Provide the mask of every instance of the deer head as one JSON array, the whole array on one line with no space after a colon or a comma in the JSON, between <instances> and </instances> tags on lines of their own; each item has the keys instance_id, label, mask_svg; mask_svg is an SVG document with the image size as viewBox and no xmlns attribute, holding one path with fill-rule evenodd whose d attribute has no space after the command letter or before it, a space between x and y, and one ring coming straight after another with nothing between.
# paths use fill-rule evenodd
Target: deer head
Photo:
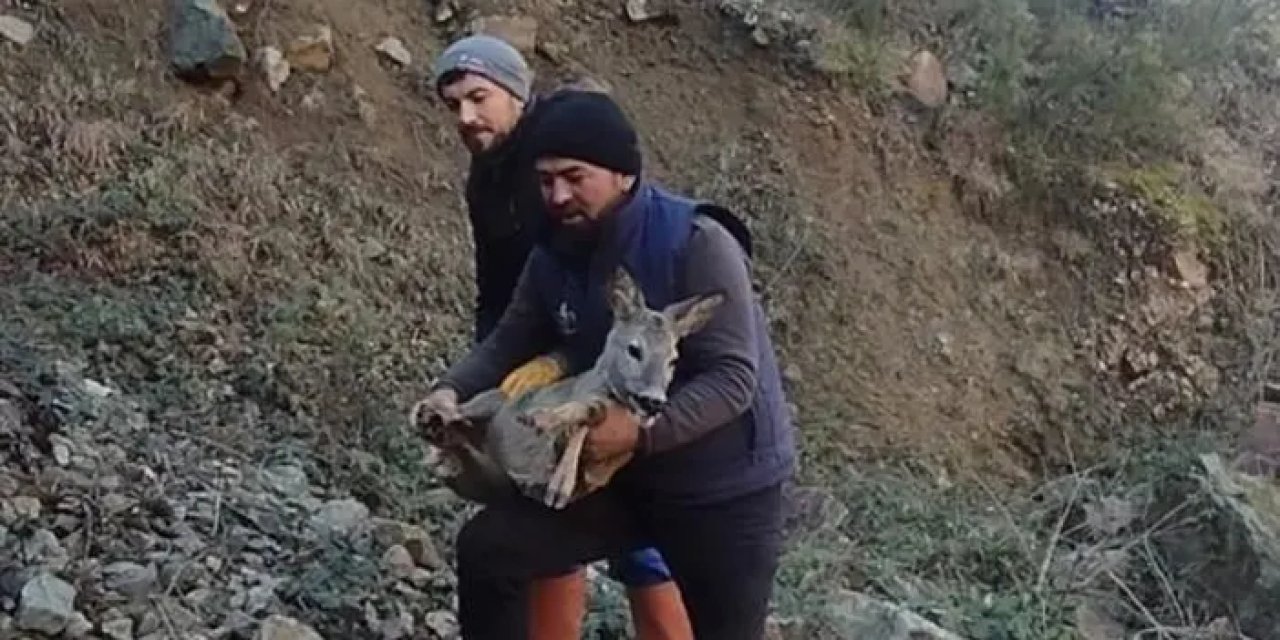
<instances>
[{"instance_id":1,"label":"deer head","mask_svg":"<svg viewBox=\"0 0 1280 640\"><path fill-rule=\"evenodd\" d=\"M677 345L682 338L700 329L709 321L725 297L720 293L694 296L671 304L660 311L649 309L640 290L625 270L618 267L609 291L609 301L615 318L597 366L603 373L613 394L638 414L648 418L655 415L667 401L667 389L672 380L677 356Z\"/></svg>"}]
</instances>

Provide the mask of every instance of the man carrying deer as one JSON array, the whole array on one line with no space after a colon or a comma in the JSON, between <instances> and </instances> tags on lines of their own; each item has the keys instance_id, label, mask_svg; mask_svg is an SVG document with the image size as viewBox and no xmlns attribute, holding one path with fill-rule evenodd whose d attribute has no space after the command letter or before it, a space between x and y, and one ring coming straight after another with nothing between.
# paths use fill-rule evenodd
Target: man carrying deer
<instances>
[{"instance_id":1,"label":"man carrying deer","mask_svg":"<svg viewBox=\"0 0 1280 640\"><path fill-rule=\"evenodd\" d=\"M558 510L524 498L489 505L464 526L457 541L460 617L464 639L527 638L526 600L531 581L563 574L582 564L652 545L663 554L682 593L697 639L745 640L762 636L782 541L782 486L795 469L793 433L763 312L753 295L749 271L750 242L744 226L724 210L673 195L644 178L636 134L624 114L607 95L569 91L544 100L528 140L550 222L538 238L507 308L491 334L445 374L419 406L422 413L458 416L460 402L499 385L506 374L538 354L559 347L574 374L594 367L613 325L607 288L618 268L631 275L648 307L660 309L682 300L714 297L720 302L702 327L681 340L672 383L664 399L640 410L611 402L586 436L582 455L588 463L631 457L605 487ZM648 345L640 341L619 347L624 353L641 360ZM647 426L637 415L655 411Z\"/></svg>"}]
</instances>

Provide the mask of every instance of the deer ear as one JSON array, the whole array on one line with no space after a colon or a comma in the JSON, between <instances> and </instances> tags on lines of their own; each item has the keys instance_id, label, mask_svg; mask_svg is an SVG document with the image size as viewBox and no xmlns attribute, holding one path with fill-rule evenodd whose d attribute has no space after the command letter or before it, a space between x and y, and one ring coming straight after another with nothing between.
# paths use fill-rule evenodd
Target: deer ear
<instances>
[{"instance_id":1,"label":"deer ear","mask_svg":"<svg viewBox=\"0 0 1280 640\"><path fill-rule=\"evenodd\" d=\"M675 332L678 336L683 337L698 331L710 321L718 307L724 302L725 296L720 293L715 293L691 298L671 304L663 312L674 324Z\"/></svg>"},{"instance_id":2,"label":"deer ear","mask_svg":"<svg viewBox=\"0 0 1280 640\"><path fill-rule=\"evenodd\" d=\"M615 272L610 289L610 303L612 310L617 317L630 317L642 310L645 306L642 293L625 269L619 267Z\"/></svg>"}]
</instances>

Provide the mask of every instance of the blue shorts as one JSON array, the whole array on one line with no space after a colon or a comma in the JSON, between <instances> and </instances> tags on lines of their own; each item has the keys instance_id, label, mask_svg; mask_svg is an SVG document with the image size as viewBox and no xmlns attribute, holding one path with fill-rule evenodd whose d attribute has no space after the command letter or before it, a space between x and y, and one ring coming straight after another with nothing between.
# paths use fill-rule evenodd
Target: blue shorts
<instances>
[{"instance_id":1,"label":"blue shorts","mask_svg":"<svg viewBox=\"0 0 1280 640\"><path fill-rule=\"evenodd\" d=\"M668 567L657 549L650 547L608 559L609 568L608 575L629 588L642 588L670 581L672 577Z\"/></svg>"}]
</instances>

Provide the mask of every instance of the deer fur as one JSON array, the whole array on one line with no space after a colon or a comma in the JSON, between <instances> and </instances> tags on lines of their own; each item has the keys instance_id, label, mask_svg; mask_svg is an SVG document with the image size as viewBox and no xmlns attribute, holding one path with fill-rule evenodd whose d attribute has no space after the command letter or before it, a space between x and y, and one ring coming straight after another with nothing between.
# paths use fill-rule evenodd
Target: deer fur
<instances>
[{"instance_id":1,"label":"deer fur","mask_svg":"<svg viewBox=\"0 0 1280 640\"><path fill-rule=\"evenodd\" d=\"M705 326L723 300L723 294L696 296L671 304L661 311L649 309L638 287L624 269L616 270L608 297L615 318L600 356L590 370L509 399L498 388L483 392L459 407L462 419L447 424L435 416L422 416L416 407L410 418L444 454L452 469L445 474L445 483L463 497L488 504L513 495L524 495L558 510L606 485L617 471L633 457L630 453L603 460L584 460L583 452L590 428L599 423L612 404L626 409L646 428L666 402L681 339Z\"/></svg>"}]
</instances>

